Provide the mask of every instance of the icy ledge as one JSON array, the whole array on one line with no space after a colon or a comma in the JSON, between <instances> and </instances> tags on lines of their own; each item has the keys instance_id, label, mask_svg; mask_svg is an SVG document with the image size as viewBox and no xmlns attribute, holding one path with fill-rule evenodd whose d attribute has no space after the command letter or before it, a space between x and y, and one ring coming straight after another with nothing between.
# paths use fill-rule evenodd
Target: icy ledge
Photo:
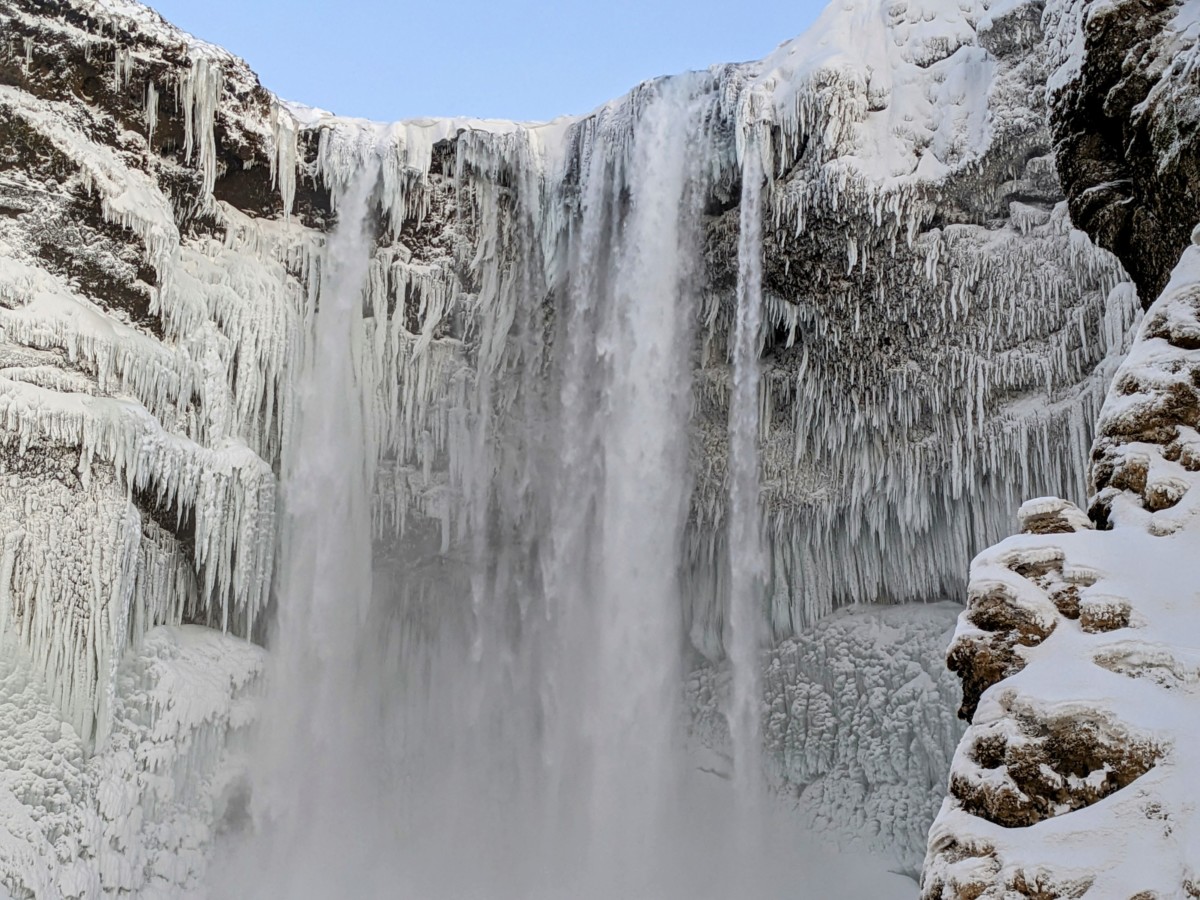
<instances>
[{"instance_id":1,"label":"icy ledge","mask_svg":"<svg viewBox=\"0 0 1200 900\"><path fill-rule=\"evenodd\" d=\"M1161 295L1148 311L1132 351L1118 372L1102 411L1093 455L1091 520L1066 502L1046 497L1023 508L1024 532L982 553L972 566L969 606L960 619L948 658L964 681L964 709L972 722L954 758L947 797L930 833L923 885L924 898L1078 897L1117 898L1200 897L1200 609L1196 588L1200 577L1200 291L1200 228Z\"/></svg>"}]
</instances>

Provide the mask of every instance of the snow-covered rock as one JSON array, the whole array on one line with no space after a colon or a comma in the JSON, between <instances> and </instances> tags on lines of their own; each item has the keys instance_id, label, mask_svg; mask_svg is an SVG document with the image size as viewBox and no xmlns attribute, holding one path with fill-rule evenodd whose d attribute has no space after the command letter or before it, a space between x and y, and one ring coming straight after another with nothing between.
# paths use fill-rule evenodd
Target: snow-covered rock
<instances>
[{"instance_id":1,"label":"snow-covered rock","mask_svg":"<svg viewBox=\"0 0 1200 900\"><path fill-rule=\"evenodd\" d=\"M1197 688L1200 678L1200 609L1195 601L1200 545L1200 435L1200 341L1200 245L1187 248L1162 294L1150 307L1128 358L1120 367L1102 411L1093 457L1093 528L1084 523L1009 538L978 556L972 567L970 597L949 650L950 663L964 678L964 712L971 722L954 758L945 802L930 833L922 896L944 900L962 897L1200 897Z\"/></svg>"},{"instance_id":2,"label":"snow-covered rock","mask_svg":"<svg viewBox=\"0 0 1200 900\"><path fill-rule=\"evenodd\" d=\"M1200 110L1195 101L1197 63L1200 59L1200 7L1194 2L1139 3L1122 0L1051 0L1046 5L1047 41L1055 71L1050 80L1049 100L1057 166L1069 199L1072 222L1118 256L1133 278L1146 306L1162 292L1195 224L1195 187L1200 179Z\"/></svg>"}]
</instances>

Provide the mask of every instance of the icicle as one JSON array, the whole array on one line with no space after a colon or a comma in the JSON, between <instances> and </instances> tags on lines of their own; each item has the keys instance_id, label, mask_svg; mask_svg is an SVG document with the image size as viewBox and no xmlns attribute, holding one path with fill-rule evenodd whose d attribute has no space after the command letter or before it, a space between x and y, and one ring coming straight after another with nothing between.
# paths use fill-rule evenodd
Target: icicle
<instances>
[{"instance_id":1,"label":"icicle","mask_svg":"<svg viewBox=\"0 0 1200 900\"><path fill-rule=\"evenodd\" d=\"M271 123L274 140L275 152L271 159L271 171L272 185L279 188L285 221L290 218L294 204L298 161L298 125L291 113L276 102L271 109Z\"/></svg>"},{"instance_id":2,"label":"icicle","mask_svg":"<svg viewBox=\"0 0 1200 900\"><path fill-rule=\"evenodd\" d=\"M157 88L153 81L147 82L145 102L145 114L147 125L146 139L148 152L152 152L154 136L158 122L158 105L159 97Z\"/></svg>"},{"instance_id":3,"label":"icicle","mask_svg":"<svg viewBox=\"0 0 1200 900\"><path fill-rule=\"evenodd\" d=\"M202 175L202 198L210 198L216 179L216 150L214 129L216 113L223 85L223 72L219 62L198 51L191 55L191 65L180 80L177 100L184 113L184 158L191 163L194 157Z\"/></svg>"}]
</instances>

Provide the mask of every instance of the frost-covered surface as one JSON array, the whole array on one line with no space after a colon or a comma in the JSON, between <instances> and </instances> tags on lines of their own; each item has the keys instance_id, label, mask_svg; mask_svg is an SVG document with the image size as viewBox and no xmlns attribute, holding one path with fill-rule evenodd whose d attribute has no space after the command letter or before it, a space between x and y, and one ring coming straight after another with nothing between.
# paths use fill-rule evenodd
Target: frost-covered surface
<instances>
[{"instance_id":1,"label":"frost-covered surface","mask_svg":"<svg viewBox=\"0 0 1200 900\"><path fill-rule=\"evenodd\" d=\"M928 599L958 591L972 552L1003 534L1021 497L1053 490L1082 499L1087 444L1108 377L1126 342L1137 302L1116 263L1070 226L1054 173L1041 100L1047 69L1042 52L1039 8L1032 4L834 3L807 35L787 43L755 69L739 113L746 122L767 121L771 152L767 240L768 339L763 383L764 477L774 572L771 616L776 636L791 634L841 601ZM718 559L723 496L724 458L718 439L706 434L697 502L699 520L718 524L697 536L699 559ZM693 626L694 642L711 654L721 615L719 595L699 591ZM713 363L701 373L701 403L721 409L727 391L718 335L705 343ZM718 301L708 313L719 328L727 309Z\"/></svg>"},{"instance_id":2,"label":"frost-covered surface","mask_svg":"<svg viewBox=\"0 0 1200 900\"><path fill-rule=\"evenodd\" d=\"M1086 442L1111 363L1121 352L1136 304L1117 264L1069 226L1052 170L1038 88L1045 76L1036 17L1027 5L953 7L930 3L832 5L814 30L756 64L713 68L704 87L712 108L701 147L717 210L735 196L740 148L753 129L767 163L767 363L762 381L766 521L773 562L771 624L777 638L793 634L841 601L928 599L958 587L970 553L1001 534L1018 496L1051 491L1081 496ZM311 243L299 221L285 231L233 208L321 225L331 195L370 151L382 156L384 233L374 264L361 358L365 383L376 385L374 428L382 461L376 517L380 527L402 529L415 512L461 527L473 423L495 416L494 440L503 440L514 370L530 365L531 303L569 301L575 258L568 251L580 175L592 153L620 151L622 130L658 88L652 83L584 118L538 126L432 119L381 127L275 103L239 60L180 35L134 5L84 4L37 17L12 0L8 64L21 75L3 95L11 118L63 159L71 175L50 191L99 203L99 216L126 229L141 256L121 264L153 268L143 314L164 352L127 353L129 373L119 381L97 368L98 380L137 399L165 430L197 444L167 442L167 460L121 475L166 496L169 510L239 508L237 529L196 521L203 601L223 592L219 621L249 628L271 559L254 537L268 531L265 471L254 488L254 457L230 449L239 442L271 464L290 402L288 367L312 283ZM728 336L733 304L725 273L736 248L728 212L705 215L704 327L698 372L691 637L709 657L721 653ZM104 105L72 103L63 84L39 79L67 46L105 75ZM180 457L225 476L217 497L196 497L191 483L173 484ZM14 220L13 254L19 259L44 214L29 208ZM159 439L124 424L109 457ZM86 417L71 414L66 443L74 443ZM41 344L76 344L81 338L65 333ZM48 189L29 183L25 198ZM242 571L221 571L231 557Z\"/></svg>"},{"instance_id":3,"label":"frost-covered surface","mask_svg":"<svg viewBox=\"0 0 1200 900\"><path fill-rule=\"evenodd\" d=\"M959 606L940 603L889 607L851 607L826 618L805 634L784 642L764 658L763 713L766 761L776 793L811 829L843 844L892 858L899 869L915 874L923 858L928 828L944 794L945 771L963 730L953 713L960 697L957 682L941 663ZM725 668L703 667L688 679L697 739L720 754L728 751L728 730L720 710L720 699L729 686Z\"/></svg>"},{"instance_id":4,"label":"frost-covered surface","mask_svg":"<svg viewBox=\"0 0 1200 900\"><path fill-rule=\"evenodd\" d=\"M1200 246L1187 249L1160 298L1150 307L1130 355L1118 371L1100 419L1092 470L1095 493L1090 516L1107 530L1096 530L1080 511L1048 497L1026 505L1025 534L1007 539L979 556L973 565L969 605L959 621L949 660L964 676L965 710L973 718L950 769L950 793L931 831L923 887L925 897L1200 897L1197 685L1200 681L1200 613L1195 602L1200 540L1200 437L1195 430L1200 421Z\"/></svg>"},{"instance_id":5,"label":"frost-covered surface","mask_svg":"<svg viewBox=\"0 0 1200 900\"><path fill-rule=\"evenodd\" d=\"M453 607L469 589L456 564L495 560L500 534L513 581L560 522L532 485L558 449L545 435L571 420L560 406L574 353L566 321L591 322L579 299L597 278L591 249L622 226L622 194L646 175L632 135L668 84L650 83L584 117L537 125L450 119L380 125L342 119L271 98L242 60L179 32L143 6L124 0L0 0L0 539L0 621L87 752L118 737L119 664L155 625L199 622L243 636L260 632L273 569L277 466L295 408L294 372L319 296L321 250L336 196L370 155L379 156L378 233L353 356L378 457L373 509L376 538L399 554L423 547L411 564L440 572L421 600ZM722 656L726 616L727 432L734 266L745 147L762 153L765 260L761 406L765 532L771 556L770 623L775 639L793 638L840 603L941 598L959 586L969 555L1004 532L1018 497L1056 492L1081 499L1088 441L1109 374L1126 345L1137 302L1117 262L1070 226L1051 162L1041 91L1047 75L1036 3L834 4L813 31L756 64L719 67L669 82L694 105L692 208L699 231L683 279L696 322L686 616L692 645L711 659ZM887 845L913 842L891 818L909 795L882 792L877 814ZM857 801L847 787L820 808L840 817ZM116 885L141 866L133 849L109 875Z\"/></svg>"},{"instance_id":6,"label":"frost-covered surface","mask_svg":"<svg viewBox=\"0 0 1200 900\"><path fill-rule=\"evenodd\" d=\"M198 43L186 51L187 68L163 69L163 55L175 48L102 36L115 20L48 15L31 21L2 6L10 66L16 59L26 79L0 87L0 110L11 154L0 181L9 214L0 219L0 449L4 474L5 577L0 585L0 621L28 647L35 669L49 683L65 717L89 744L105 738L116 664L149 626L190 619L249 634L266 601L272 569L275 494L269 454L278 383L264 386L258 360L264 352L285 357L278 339L289 283L282 264L238 246L236 211L219 209L207 191L216 165L211 146L213 93L204 68L224 56ZM60 84L36 78L74 52L86 58L112 53L110 91L133 93L131 78L151 67L136 92L176 90L185 109L184 159L196 163L202 189L192 198L173 181L181 170L149 153L146 134L125 132L120 110L56 97ZM204 240L184 248L179 225L192 213L191 201L225 223L227 244ZM103 16L146 11L84 4L78 9Z\"/></svg>"},{"instance_id":7,"label":"frost-covered surface","mask_svg":"<svg viewBox=\"0 0 1200 900\"><path fill-rule=\"evenodd\" d=\"M200 888L208 846L235 788L241 763L224 749L233 735L249 726L255 714L252 690L263 663L263 651L241 640L198 626L153 629L116 672L110 734L94 755L72 727L63 722L43 682L30 675L30 660L11 638L0 647L0 881L16 900L125 896L176 898Z\"/></svg>"}]
</instances>

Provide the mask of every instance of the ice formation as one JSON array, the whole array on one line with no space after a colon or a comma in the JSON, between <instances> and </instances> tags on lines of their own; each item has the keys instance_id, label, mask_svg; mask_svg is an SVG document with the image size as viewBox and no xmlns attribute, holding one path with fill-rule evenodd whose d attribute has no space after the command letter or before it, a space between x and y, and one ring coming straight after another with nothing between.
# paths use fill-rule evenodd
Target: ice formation
<instances>
[{"instance_id":1,"label":"ice formation","mask_svg":"<svg viewBox=\"0 0 1200 900\"><path fill-rule=\"evenodd\" d=\"M960 690L941 660L960 607L949 602L915 607L853 606L826 618L804 634L785 641L763 657L764 759L774 788L803 823L822 835L885 855L896 869L915 875L920 869L930 823L944 793L945 773L963 731L954 714ZM693 728L696 740L727 757L730 749L728 728L719 710L731 686L728 668L706 665L689 674L688 691L695 713Z\"/></svg>"},{"instance_id":2,"label":"ice formation","mask_svg":"<svg viewBox=\"0 0 1200 900\"><path fill-rule=\"evenodd\" d=\"M239 788L236 749L256 715L251 693L264 660L263 650L208 628L187 626L151 629L116 671L110 733L103 749L93 754L72 726L62 720L58 704L47 695L19 643L8 637L0 648L0 866L4 887L14 898L69 898L129 895L148 898L176 898L200 891L208 849L223 820L236 821Z\"/></svg>"},{"instance_id":3,"label":"ice formation","mask_svg":"<svg viewBox=\"0 0 1200 900\"><path fill-rule=\"evenodd\" d=\"M379 165L361 318L350 317L348 362L363 403L376 564L397 573L407 653L453 683L447 702L483 711L480 727L536 729L561 697L584 698L602 726L580 745L579 710L563 710L550 759L586 746L597 761L587 777L641 812L662 798L653 770L668 766L683 644L716 661L739 639L729 595L754 582L727 560L761 534L766 549L766 639L803 641L816 621L841 604L937 600L959 586L972 553L1003 535L1019 498L1056 493L1082 501L1088 448L1101 398L1136 321L1137 298L1115 259L1071 227L1053 169L1042 94L1049 70L1036 3L834 3L813 30L760 61L647 83L587 116L539 125L453 119L374 125L280 102L231 54L183 35L131 0L70 0L50 11L29 0L0 0L0 128L13 137L13 165L1 170L0 256L0 627L92 761L118 747L128 690L121 673L163 627L197 622L242 638L261 637L269 605L289 602L275 571L277 480L304 398L297 381L318 313L329 234L366 165ZM945 731L940 722L914 768L898 767L895 795L824 785L813 821L853 808L881 850L909 853L914 835L897 821L924 801ZM115 859L81 889L30 887L16 862L0 871L9 890L90 897L140 884L147 867L133 837L120 836ZM630 830L612 827L602 848L635 873L652 864ZM741 707L754 721L753 640L738 652ZM486 674L478 693L458 694L453 649ZM738 272L761 283L761 323L736 302ZM428 658L419 638L445 628L471 637ZM203 856L199 834L179 873L160 873L171 885L191 884ZM565 686L574 675L554 654L585 660L591 683ZM762 272L745 270L753 230L762 238ZM855 738L840 724L830 752L838 760ZM786 764L793 780L834 770ZM632 721L645 743L622 745L621 729ZM149 805L148 832L174 813ZM583 599L605 597L603 620ZM550 616L547 598L574 598ZM596 817L618 827L620 809Z\"/></svg>"}]
</instances>

